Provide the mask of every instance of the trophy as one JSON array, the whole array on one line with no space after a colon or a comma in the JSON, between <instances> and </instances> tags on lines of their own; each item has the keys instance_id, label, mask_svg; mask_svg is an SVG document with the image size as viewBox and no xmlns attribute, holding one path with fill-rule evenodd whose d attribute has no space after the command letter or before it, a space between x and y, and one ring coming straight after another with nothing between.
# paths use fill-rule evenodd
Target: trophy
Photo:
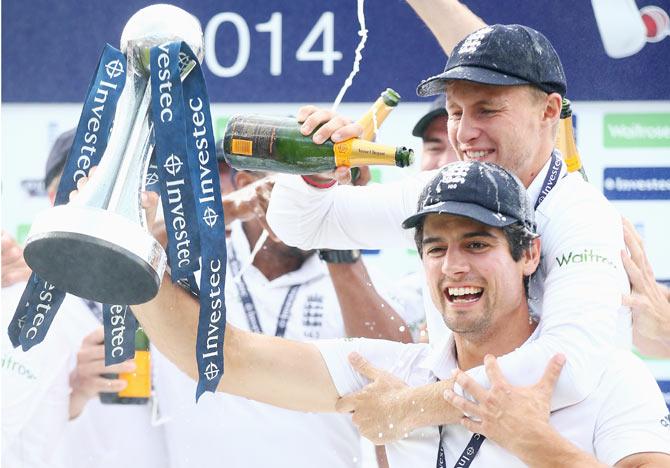
<instances>
[{"instance_id":1,"label":"trophy","mask_svg":"<svg viewBox=\"0 0 670 468\"><path fill-rule=\"evenodd\" d=\"M107 304L138 304L148 301L157 294L166 264L166 254L162 247L147 231L146 215L141 205L140 193L144 186L145 175L153 149L152 122L149 117L151 98L149 51L153 47L168 42L185 41L201 62L204 55L202 30L199 22L194 16L175 6L161 4L147 7L134 14L125 26L121 38L121 50L127 58L126 82L118 101L109 141L95 175L70 203L52 208L38 215L30 231L24 252L25 260L37 275L60 289L84 298ZM194 60L180 65L182 79L195 65Z\"/></svg>"}]
</instances>

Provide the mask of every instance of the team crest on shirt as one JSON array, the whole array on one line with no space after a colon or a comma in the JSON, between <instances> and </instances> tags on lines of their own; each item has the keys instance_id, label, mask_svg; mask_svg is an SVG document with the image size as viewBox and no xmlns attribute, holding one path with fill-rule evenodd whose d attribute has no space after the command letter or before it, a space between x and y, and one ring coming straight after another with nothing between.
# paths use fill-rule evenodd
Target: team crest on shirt
<instances>
[{"instance_id":1,"label":"team crest on shirt","mask_svg":"<svg viewBox=\"0 0 670 468\"><path fill-rule=\"evenodd\" d=\"M302 322L304 331L305 338L316 339L320 338L320 330L323 324L323 311L324 307L323 302L324 300L322 295L318 294L312 294L308 296L303 309L303 318Z\"/></svg>"}]
</instances>

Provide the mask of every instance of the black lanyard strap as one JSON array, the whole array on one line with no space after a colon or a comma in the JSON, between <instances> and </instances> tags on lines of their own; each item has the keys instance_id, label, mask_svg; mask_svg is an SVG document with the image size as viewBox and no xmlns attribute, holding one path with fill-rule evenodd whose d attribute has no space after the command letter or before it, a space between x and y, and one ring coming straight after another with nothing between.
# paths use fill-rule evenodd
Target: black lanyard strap
<instances>
[{"instance_id":1,"label":"black lanyard strap","mask_svg":"<svg viewBox=\"0 0 670 468\"><path fill-rule=\"evenodd\" d=\"M232 243L229 243L229 254L228 258L234 282L238 290L248 324L251 331L255 333L263 333L256 307L250 292L246 283L242 276L238 276L241 270L241 265ZM286 327L291 314L292 307L300 285L293 285L289 289L283 303L278 317L275 336L280 337L284 337L286 331Z\"/></svg>"},{"instance_id":2,"label":"black lanyard strap","mask_svg":"<svg viewBox=\"0 0 670 468\"><path fill-rule=\"evenodd\" d=\"M466 468L470 466L486 437L483 435L478 433L474 433L467 445L454 466L454 468ZM436 466L438 468L446 468L446 460L442 440L442 434L443 426L439 426L439 441L438 456Z\"/></svg>"}]
</instances>

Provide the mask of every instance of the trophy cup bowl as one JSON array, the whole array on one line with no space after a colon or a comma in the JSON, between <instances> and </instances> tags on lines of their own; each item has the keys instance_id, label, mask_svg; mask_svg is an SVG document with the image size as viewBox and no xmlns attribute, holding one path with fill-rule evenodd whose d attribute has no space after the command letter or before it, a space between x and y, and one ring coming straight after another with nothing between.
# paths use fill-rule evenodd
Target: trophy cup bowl
<instances>
[{"instance_id":1,"label":"trophy cup bowl","mask_svg":"<svg viewBox=\"0 0 670 468\"><path fill-rule=\"evenodd\" d=\"M166 256L162 247L147 231L146 215L141 206L140 193L144 187L145 174L153 148L151 141L152 124L149 118L150 99L149 62L149 49L167 42L185 41L201 61L204 55L202 30L199 21L189 13L172 5L159 4L144 8L132 16L126 25L121 37L121 49L127 56L126 83L119 98L107 147L95 174L70 203L58 206L39 214L32 225L24 251L25 260L37 275L60 289L84 298L104 303L129 305L147 302L157 294L166 264ZM188 70L182 70L182 78Z\"/></svg>"}]
</instances>

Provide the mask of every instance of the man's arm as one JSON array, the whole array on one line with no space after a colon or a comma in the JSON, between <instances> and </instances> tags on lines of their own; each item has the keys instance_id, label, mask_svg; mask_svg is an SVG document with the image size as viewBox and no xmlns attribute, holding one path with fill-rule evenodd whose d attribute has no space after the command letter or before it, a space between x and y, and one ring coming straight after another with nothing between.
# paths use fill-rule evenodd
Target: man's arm
<instances>
[{"instance_id":1,"label":"man's arm","mask_svg":"<svg viewBox=\"0 0 670 468\"><path fill-rule=\"evenodd\" d=\"M347 336L352 337L362 337L384 339L408 343L413 341L410 331L401 317L394 309L377 291L369 276L363 260L359 259L353 263L328 263L328 269L339 303Z\"/></svg>"},{"instance_id":2,"label":"man's arm","mask_svg":"<svg viewBox=\"0 0 670 468\"><path fill-rule=\"evenodd\" d=\"M317 248L342 249L375 249L387 247L398 247L402 238L407 246L413 245L411 232L402 229L401 224L404 219L415 213L418 197L425 184L434 176L435 171L421 173L398 182L365 186L335 185L329 188L318 188L307 184L301 177L290 175L281 175L277 177L267 212L268 223L277 236L285 243L306 250ZM305 135L309 135L318 127L312 138L319 144L329 138L335 143L357 136L361 130L360 125L346 124L346 120L329 111L310 106L304 106L298 112L298 121L303 123L300 131Z\"/></svg>"},{"instance_id":3,"label":"man's arm","mask_svg":"<svg viewBox=\"0 0 670 468\"><path fill-rule=\"evenodd\" d=\"M449 55L457 43L471 33L487 25L482 19L477 16L467 7L460 2L455 0L407 0L408 3L429 28L446 54Z\"/></svg>"},{"instance_id":4,"label":"man's arm","mask_svg":"<svg viewBox=\"0 0 670 468\"><path fill-rule=\"evenodd\" d=\"M224 347L225 371L217 390L289 409L313 412L334 412L338 395L327 368L317 348L311 344L246 332L227 324ZM189 293L171 282L167 274L163 279L158 295L146 304L133 306L132 310L152 341L163 354L189 376L197 380L198 373L195 357L195 350L199 304Z\"/></svg>"},{"instance_id":5,"label":"man's arm","mask_svg":"<svg viewBox=\"0 0 670 468\"><path fill-rule=\"evenodd\" d=\"M353 369L368 380L368 384L359 391L342 396L337 403L337 411L343 413L353 413L352 420L361 434L377 445L393 442L407 436L412 431L419 428L457 423L463 415L461 411L457 410L441 396L447 390L453 388L453 379L438 382L417 387L411 387L390 373L375 367L357 353L352 353L348 358Z\"/></svg>"}]
</instances>

